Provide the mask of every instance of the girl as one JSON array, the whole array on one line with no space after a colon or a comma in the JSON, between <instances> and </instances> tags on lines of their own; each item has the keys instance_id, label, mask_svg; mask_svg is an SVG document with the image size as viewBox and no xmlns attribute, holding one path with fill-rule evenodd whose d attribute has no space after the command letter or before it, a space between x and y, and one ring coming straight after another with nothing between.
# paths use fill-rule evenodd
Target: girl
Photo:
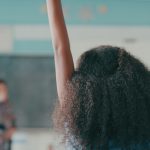
<instances>
[{"instance_id":1,"label":"girl","mask_svg":"<svg viewBox=\"0 0 150 150\"><path fill-rule=\"evenodd\" d=\"M150 77L148 69L138 60L124 50L118 47L102 46L94 48L82 54L78 62L77 68L74 68L74 66L70 48L69 40L66 28L60 0L47 0L48 12L54 50L56 72L57 88L59 100L59 103L56 108L55 117L56 126L60 128L64 136L66 144L66 149L71 150L150 150Z\"/></svg>"}]
</instances>

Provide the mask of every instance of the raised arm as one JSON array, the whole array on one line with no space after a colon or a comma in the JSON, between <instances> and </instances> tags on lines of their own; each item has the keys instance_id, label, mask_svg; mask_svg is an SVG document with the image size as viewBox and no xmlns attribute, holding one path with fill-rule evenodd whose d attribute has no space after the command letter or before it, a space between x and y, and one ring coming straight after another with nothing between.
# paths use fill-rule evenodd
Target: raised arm
<instances>
[{"instance_id":1,"label":"raised arm","mask_svg":"<svg viewBox=\"0 0 150 150\"><path fill-rule=\"evenodd\" d=\"M74 66L72 57L68 35L65 23L62 9L61 2L60 0L47 0L47 4L49 21L51 31L52 41L54 49L55 62L56 74L57 89L59 100L60 98L60 103L62 103L61 99L61 95L64 93L64 89L66 82L66 81L70 79L72 74L74 70Z\"/></svg>"}]
</instances>

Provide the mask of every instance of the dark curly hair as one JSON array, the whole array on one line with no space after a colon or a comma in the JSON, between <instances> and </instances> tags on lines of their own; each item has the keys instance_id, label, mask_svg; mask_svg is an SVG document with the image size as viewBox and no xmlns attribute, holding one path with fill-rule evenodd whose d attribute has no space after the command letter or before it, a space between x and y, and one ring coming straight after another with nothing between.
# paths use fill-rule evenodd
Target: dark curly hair
<instances>
[{"instance_id":1,"label":"dark curly hair","mask_svg":"<svg viewBox=\"0 0 150 150\"><path fill-rule=\"evenodd\" d=\"M66 86L66 92L63 97L63 104L61 107L57 104L54 116L55 125L61 129L67 140L74 138L73 142L70 140L71 144L78 150L82 147L83 150L109 150L111 144L111 147L119 147L123 150L137 150L136 145L143 146L146 150L150 149L150 79L150 74L148 69L137 59L121 48L108 46L101 46L90 50L82 54L78 62L78 66L74 72L71 79Z\"/></svg>"}]
</instances>

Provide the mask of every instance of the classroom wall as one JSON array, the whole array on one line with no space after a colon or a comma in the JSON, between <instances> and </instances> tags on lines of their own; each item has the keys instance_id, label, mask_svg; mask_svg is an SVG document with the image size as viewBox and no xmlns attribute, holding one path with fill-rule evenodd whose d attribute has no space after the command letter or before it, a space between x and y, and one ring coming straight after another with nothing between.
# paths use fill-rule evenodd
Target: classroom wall
<instances>
[{"instance_id":1,"label":"classroom wall","mask_svg":"<svg viewBox=\"0 0 150 150\"><path fill-rule=\"evenodd\" d=\"M102 44L119 46L127 48L129 51L138 57L147 64L150 65L149 54L150 56L150 16L149 18L150 10L150 0L117 0L113 1L109 0L93 0L77 0L73 1L69 0L62 0L65 16L68 27L74 59L76 61L80 54L86 50L94 46L97 46ZM46 4L45 0L27 0L23 1L13 0L14 1L6 0L0 0L0 54L17 55L53 55L53 51L47 17Z\"/></svg>"},{"instance_id":2,"label":"classroom wall","mask_svg":"<svg viewBox=\"0 0 150 150\"><path fill-rule=\"evenodd\" d=\"M56 100L56 90L53 57L48 57L53 55L53 51L48 23L47 13L45 0L4 0L0 0L0 69L1 67L0 77L6 79L10 85L10 93L12 102L17 118L17 123L19 127L47 127L52 126L52 121L47 119L49 113L52 113L54 101ZM148 66L150 67L150 0L83 0L62 0L66 20L70 39L73 56L75 62L83 52L93 47L101 45L110 45L122 47L126 49L132 54L136 56ZM37 107L33 102L31 106L27 104L31 101L37 103L39 107ZM41 114L39 106L44 110ZM22 61L13 60L14 57ZM31 57L32 61L28 61ZM28 91L28 95L26 95L26 91ZM40 100L44 98L44 102ZM38 61L32 62L36 59ZM38 115L34 112L40 113ZM40 94L41 90L43 94ZM25 101L26 98L29 101ZM36 118L36 116L40 117Z\"/></svg>"},{"instance_id":3,"label":"classroom wall","mask_svg":"<svg viewBox=\"0 0 150 150\"><path fill-rule=\"evenodd\" d=\"M62 0L64 10L67 23L70 24L83 24L88 25L86 24L109 25L150 25L150 18L148 18L148 14L150 14L150 0L113 0L115 1L109 0L93 0L95 1L89 0ZM12 0L14 1L6 0L1 0L0 3L0 23L5 24L28 24L26 23L35 24L46 24L48 23L47 19L46 6L46 0L28 0L24 1Z\"/></svg>"}]
</instances>

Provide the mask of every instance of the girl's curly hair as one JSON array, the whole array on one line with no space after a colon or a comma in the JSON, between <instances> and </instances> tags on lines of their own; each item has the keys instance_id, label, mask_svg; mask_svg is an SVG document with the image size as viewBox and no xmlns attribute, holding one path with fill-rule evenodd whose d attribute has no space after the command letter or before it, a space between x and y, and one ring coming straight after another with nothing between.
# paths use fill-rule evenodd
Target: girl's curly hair
<instances>
[{"instance_id":1,"label":"girl's curly hair","mask_svg":"<svg viewBox=\"0 0 150 150\"><path fill-rule=\"evenodd\" d=\"M138 60L122 49L117 47L106 46L102 46L90 50L82 54L78 62L78 66L74 72L71 79L66 86L66 93L64 93L62 106L57 105L54 115L54 121L57 128L62 129L66 139L71 141L69 142L78 150L81 145L83 150L110 150L110 142L112 147L119 147L123 150L137 150L134 145L143 145L146 150L150 149L150 76L149 70ZM74 137L73 141L70 140Z\"/></svg>"}]
</instances>

